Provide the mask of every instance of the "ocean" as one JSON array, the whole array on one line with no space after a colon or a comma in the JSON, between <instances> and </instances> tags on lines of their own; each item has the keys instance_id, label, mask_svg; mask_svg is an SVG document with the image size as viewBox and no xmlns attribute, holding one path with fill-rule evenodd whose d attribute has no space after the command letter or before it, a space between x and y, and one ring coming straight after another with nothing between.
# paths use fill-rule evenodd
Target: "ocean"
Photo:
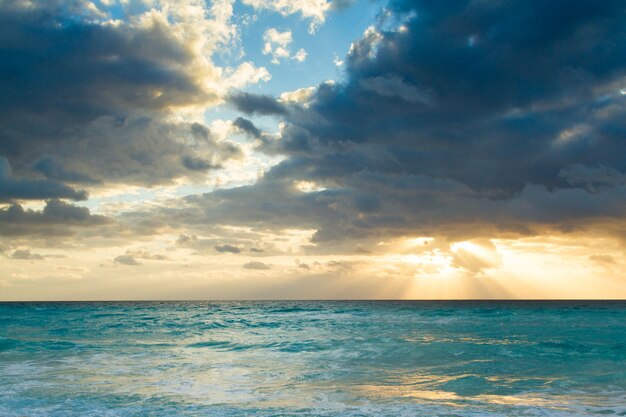
<instances>
[{"instance_id":1,"label":"ocean","mask_svg":"<svg viewBox=\"0 0 626 417\"><path fill-rule=\"evenodd\" d=\"M68 303L0 303L0 416L443 416L626 416L626 302L527 302L334 301L246 302L90 302Z\"/></svg>"}]
</instances>

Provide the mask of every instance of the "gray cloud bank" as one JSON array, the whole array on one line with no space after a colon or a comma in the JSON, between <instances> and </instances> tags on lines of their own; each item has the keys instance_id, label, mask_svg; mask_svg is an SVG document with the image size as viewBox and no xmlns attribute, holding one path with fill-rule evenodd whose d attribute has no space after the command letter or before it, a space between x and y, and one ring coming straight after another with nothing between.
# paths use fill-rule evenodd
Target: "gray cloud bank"
<instances>
[{"instance_id":1,"label":"gray cloud bank","mask_svg":"<svg viewBox=\"0 0 626 417\"><path fill-rule=\"evenodd\" d=\"M393 0L362 38L354 42L346 58L346 73L342 82L320 84L305 105L284 103L266 95L232 93L227 100L252 120L238 118L233 125L258 142L258 151L287 157L252 185L187 197L181 207L133 215L180 229L229 224L265 229L315 229L314 242L321 243L395 235L427 234L460 237L534 234L546 229L566 231L595 227L626 237L626 11L623 1L466 1L435 2ZM189 61L184 48L157 25L140 29L104 27L81 21L63 21L48 8L17 12L4 2L0 9L2 79L0 88L8 93L0 100L0 130L0 155L5 155L16 173L0 177L5 183L42 174L44 181L91 184L108 181L150 185L219 167L222 162L240 155L237 146L215 141L203 125L165 122L157 117L168 108L214 100L200 93L185 65ZM276 139L255 127L254 116L276 115L286 123ZM236 253L241 247L211 241L206 244L216 252ZM42 216L11 207L0 216ZM294 185L303 180L320 187L305 193ZM41 196L70 198L57 189Z\"/></svg>"},{"instance_id":2,"label":"gray cloud bank","mask_svg":"<svg viewBox=\"0 0 626 417\"><path fill-rule=\"evenodd\" d=\"M105 216L91 214L89 209L72 205L59 200L47 200L45 207L40 211L25 209L20 204L13 204L5 208L0 208L0 236L10 237L27 236L51 237L60 236L70 236L74 234L77 228L88 228L107 225L113 221Z\"/></svg>"},{"instance_id":3,"label":"gray cloud bank","mask_svg":"<svg viewBox=\"0 0 626 417\"><path fill-rule=\"evenodd\" d=\"M62 183L56 181L44 179L35 180L23 179L16 179L13 175L11 167L7 159L0 156L0 201L10 201L15 199L24 200L35 200L53 197L58 198L63 198L75 200L85 200L88 194L84 191L78 191Z\"/></svg>"},{"instance_id":4,"label":"gray cloud bank","mask_svg":"<svg viewBox=\"0 0 626 417\"><path fill-rule=\"evenodd\" d=\"M287 105L267 96L246 94L230 97L235 106L247 115L278 115L287 123L277 140L260 140L259 149L270 154L286 154L288 158L270 170L256 185L187 198L197 209L187 209L189 223L216 222L286 228L295 227L318 229L313 240L323 242L391 234L504 235L534 234L546 228L562 231L579 230L595 225L625 237L626 195L626 89L626 8L621 1L592 2L555 0L533 4L525 1L489 2L465 1L441 2L419 1L391 1L377 24L353 44L347 57L345 82L320 84L306 106ZM257 139L262 135L251 120L238 118L234 125ZM303 194L292 185L297 181L310 181L327 189Z\"/></svg>"}]
</instances>

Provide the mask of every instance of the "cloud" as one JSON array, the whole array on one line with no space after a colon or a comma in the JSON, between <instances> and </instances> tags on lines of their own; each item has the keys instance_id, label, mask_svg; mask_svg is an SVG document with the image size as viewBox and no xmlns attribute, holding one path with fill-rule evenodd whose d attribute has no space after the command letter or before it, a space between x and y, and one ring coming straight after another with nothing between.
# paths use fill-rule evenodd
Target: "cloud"
<instances>
[{"instance_id":1,"label":"cloud","mask_svg":"<svg viewBox=\"0 0 626 417\"><path fill-rule=\"evenodd\" d=\"M115 263L131 266L136 266L143 264L137 260L139 259L148 260L165 260L168 258L166 256L158 254L154 255L142 250L128 250L125 254L117 256L113 261Z\"/></svg>"},{"instance_id":2,"label":"cloud","mask_svg":"<svg viewBox=\"0 0 626 417\"><path fill-rule=\"evenodd\" d=\"M0 157L0 201L21 200L32 200L54 198L65 198L73 200L85 200L88 194L82 190L76 190L59 182L51 180L23 179L16 179L13 175L9 162L5 157Z\"/></svg>"},{"instance_id":3,"label":"cloud","mask_svg":"<svg viewBox=\"0 0 626 417\"><path fill-rule=\"evenodd\" d=\"M432 101L428 94L419 90L416 86L405 83L402 79L396 76L385 77L379 76L359 80L360 81L360 86L363 90L373 92L382 97L399 98L410 103L422 103L428 105L432 104Z\"/></svg>"},{"instance_id":4,"label":"cloud","mask_svg":"<svg viewBox=\"0 0 626 417\"><path fill-rule=\"evenodd\" d=\"M101 115L119 115L129 110L156 110L196 104L208 104L217 100L219 92L205 88L199 84L200 79L191 71L191 67L207 75L214 70L212 64L206 62L199 68L201 57L175 36L190 37L196 32L182 16L176 16L175 7L165 11L152 10L144 13L136 20L114 24L98 24L88 20L77 19L66 25L59 24L71 18L62 9L35 1L33 7L22 9L5 4L0 11L0 16L4 29L5 54L13 54L3 85L7 92L0 103L4 109L11 109L11 116L15 117L18 109L31 116L35 108L56 113L57 119L67 122L88 120ZM57 39L54 47L49 46L48 39ZM177 23L170 24L168 17Z\"/></svg>"},{"instance_id":5,"label":"cloud","mask_svg":"<svg viewBox=\"0 0 626 417\"><path fill-rule=\"evenodd\" d=\"M308 53L302 48L301 48L290 58L293 60L295 60L299 62L304 62L306 59L308 55Z\"/></svg>"},{"instance_id":6,"label":"cloud","mask_svg":"<svg viewBox=\"0 0 626 417\"><path fill-rule=\"evenodd\" d=\"M287 115L287 108L281 103L272 97L267 95L262 95L243 92L238 92L230 95L228 99L239 111L249 115Z\"/></svg>"},{"instance_id":7,"label":"cloud","mask_svg":"<svg viewBox=\"0 0 626 417\"><path fill-rule=\"evenodd\" d=\"M270 28L264 33L263 38L264 41L263 54L272 56L272 64L279 64L281 59L289 58L290 54L289 45L292 41L292 34L290 30L284 32L280 32L274 28Z\"/></svg>"},{"instance_id":8,"label":"cloud","mask_svg":"<svg viewBox=\"0 0 626 417\"><path fill-rule=\"evenodd\" d=\"M271 55L273 64L278 65L281 60L288 59L295 60L302 63L307 57L307 52L302 48L292 55L290 49L290 45L292 41L292 32L289 30L281 32L274 28L271 28L266 30L263 36L264 44L262 51L264 55Z\"/></svg>"},{"instance_id":9,"label":"cloud","mask_svg":"<svg viewBox=\"0 0 626 417\"><path fill-rule=\"evenodd\" d=\"M170 123L150 117L131 117L121 120L105 116L93 120L85 125L75 129L73 135L67 135L62 142L41 144L39 150L46 155L55 154L55 163L63 166L66 172L72 172L74 176L62 175L65 182L85 183L84 178L89 178L94 183L119 183L151 186L164 183L170 183L174 178L187 177L193 180L204 178L207 171L219 169L224 162L242 157L241 151L237 145L230 142L217 140L203 124L182 122ZM60 179L58 171L53 169L47 172ZM34 164L41 173L41 159Z\"/></svg>"},{"instance_id":10,"label":"cloud","mask_svg":"<svg viewBox=\"0 0 626 417\"><path fill-rule=\"evenodd\" d=\"M214 169L219 168L219 165L214 165L209 161L199 158L187 155L182 157L183 166L189 170L194 171L207 171L210 169Z\"/></svg>"},{"instance_id":11,"label":"cloud","mask_svg":"<svg viewBox=\"0 0 626 417\"><path fill-rule=\"evenodd\" d=\"M597 254L595 255L591 255L589 256L589 260L602 265L610 264L610 265L614 264L618 264L617 263L613 257L609 255Z\"/></svg>"},{"instance_id":12,"label":"cloud","mask_svg":"<svg viewBox=\"0 0 626 417\"><path fill-rule=\"evenodd\" d=\"M29 249L18 249L13 252L10 256L11 259L26 260L41 260L45 258L41 255L35 253L31 253Z\"/></svg>"},{"instance_id":13,"label":"cloud","mask_svg":"<svg viewBox=\"0 0 626 417\"><path fill-rule=\"evenodd\" d=\"M232 4L228 1L217 1L209 5L199 2L182 0L174 6L156 3L149 7L141 4L99 5L95 9L80 2L32 1L27 7L21 2L3 2L0 6L0 61L4 63L0 80L0 124L8 127L0 132L0 154L9 160L16 177L30 178L43 175L50 181L94 187L111 182L152 186L184 177L198 178L200 172L220 166L223 161L240 155L233 143L212 140L210 133L203 142L193 131L192 115L221 102L230 89L269 79L268 71L246 62L234 68L220 68L210 59L217 50L237 49L237 29L231 22ZM58 195L64 184L58 184L56 192L39 198L59 197L81 199L66 188ZM116 20L121 11L126 20Z\"/></svg>"},{"instance_id":14,"label":"cloud","mask_svg":"<svg viewBox=\"0 0 626 417\"><path fill-rule=\"evenodd\" d=\"M216 192L188 200L199 207L212 207L208 220L236 224L262 224L266 227L315 227L314 242L417 233L441 234L458 237L491 234L535 234L551 229L563 231L611 224L622 231L626 204L625 163L626 100L621 91L626 80L626 57L616 51L626 46L626 29L621 2L575 3L553 0L539 7L523 1L442 3L391 1L379 21L353 43L345 60L345 82L320 84L307 99L307 107L285 101L281 107L268 96L242 97L236 107L247 114L277 114L284 121L278 138L257 148L271 155L281 154L287 158L272 168L254 186ZM323 190L301 193L293 188L301 181L317 184Z\"/></svg>"},{"instance_id":15,"label":"cloud","mask_svg":"<svg viewBox=\"0 0 626 417\"><path fill-rule=\"evenodd\" d=\"M1 100L12 128L0 132L0 147L21 182L46 177L45 181L96 186L112 182L148 185L167 183L181 177L200 178L253 148L281 162L265 170L254 184L221 189L164 202L163 206L119 215L117 221L133 231L183 234L174 248L199 254L226 253L251 255L260 247L265 257L283 250L265 244L268 235L298 230L303 236L290 246L296 253L371 250L389 237L437 236L456 268L477 275L498 266L498 257L480 237L513 237L595 230L625 238L626 228L625 96L626 58L617 52L626 46L626 28L620 2L574 3L554 0L538 6L515 0L504 2L461 1L452 3L391 1L376 23L353 43L345 59L342 80L282 94L280 98L238 91L237 70L245 80L268 78L253 65L230 70L217 68L209 59L213 46L196 39L188 16L183 26L172 26L178 17L162 20L164 11L141 13L136 21L105 25L76 17L76 26L55 24L60 17L36 19L24 10L20 21L43 26L44 33L74 44L80 75L66 69L77 80L68 89L77 102L54 101L63 96L65 86L50 86L40 98L37 80L23 78L24 92L7 87L17 103L14 108ZM107 225L110 219L93 215L88 210L51 199L48 205L66 204L61 211L81 211L84 220L65 218L15 205L0 210L0 234L74 234L79 227ZM238 147L202 124L171 116L202 109L223 99L251 119L239 117L232 124L233 129L259 139ZM12 60L14 80L31 64L49 80L66 70L61 51L51 50L49 68L40 68L28 58ZM278 133L263 132L253 116L274 116L281 121ZM44 57L44 36L35 35L33 56ZM475 252L460 246L453 255L448 242L476 242ZM92 73L87 64L96 61L105 67ZM113 42L98 55L100 39ZM271 42L271 53L290 42ZM66 32L69 28L86 34L75 39ZM24 34L26 29L12 22L13 33ZM219 33L228 38L228 17ZM335 265L324 264L326 269L342 269ZM159 46L150 50L147 39ZM145 258L126 254L137 262ZM224 17L231 12L222 4ZM278 8L260 3L259 8Z\"/></svg>"},{"instance_id":16,"label":"cloud","mask_svg":"<svg viewBox=\"0 0 626 417\"><path fill-rule=\"evenodd\" d=\"M238 129L250 135L255 138L259 138L261 135L261 131L254 125L252 121L241 117L239 117L233 121L233 126Z\"/></svg>"},{"instance_id":17,"label":"cloud","mask_svg":"<svg viewBox=\"0 0 626 417\"><path fill-rule=\"evenodd\" d=\"M295 114L288 121L324 145L322 153L341 143L367 148L382 147L393 163L385 170L453 179L484 193L511 195L530 183L564 187L559 171L575 164L592 166L603 160L606 167L623 172L626 168L617 155L625 149L614 133L623 128L624 99L613 87L624 75L619 55L605 55L604 38L620 43L624 37L619 15L612 15L616 4L595 7L592 15L581 14L562 31L552 33L558 14L550 14L557 4L540 9L517 2L497 3L474 2L441 7L425 4L391 3L398 20L406 19L401 26L387 30L370 29L362 39L354 43L347 58L347 83L320 85L307 112ZM563 131L582 122L589 128L580 141L559 147L557 138ZM468 46L464 39L476 32L482 33L480 46ZM579 43L582 31L597 30L586 43ZM541 16L544 28L531 25L525 20ZM532 36L545 36L546 44L529 42ZM510 30L501 32L496 29L506 26L507 19L515 21ZM556 45L550 54L538 53L548 45ZM523 65L518 63L521 53L527 54ZM567 62L575 62L576 68L568 68ZM528 64L531 70L520 70Z\"/></svg>"},{"instance_id":18,"label":"cloud","mask_svg":"<svg viewBox=\"0 0 626 417\"><path fill-rule=\"evenodd\" d=\"M272 269L270 265L265 263L256 261L246 263L241 266L245 269L258 270L267 270Z\"/></svg>"},{"instance_id":19,"label":"cloud","mask_svg":"<svg viewBox=\"0 0 626 417\"><path fill-rule=\"evenodd\" d=\"M618 1L594 6L576 2L566 19L561 15L558 1L541 8L514 1L504 3L472 2L438 5L425 2L391 2L388 16L353 45L347 58L347 82L319 85L308 109L291 113L280 140L282 151L293 156L274 170L274 175L340 184L349 189L367 191L369 184L353 181L370 171L373 179L387 177L388 190L377 190L393 200L412 204L417 217L434 201L419 202L420 188L414 188L412 201L398 185L419 177L423 186L451 181L488 206L491 199L518 199L535 187L544 187L554 195L567 196L566 189L593 186L594 192L623 186L624 159L616 157L626 151L618 133L625 129L626 99L616 91L626 75L623 56L606 52L605 41L626 46L626 35ZM564 131L580 125L587 126L576 140L563 145L558 139ZM581 200L595 200L592 194L576 193ZM613 192L617 204L622 194ZM474 35L476 43L465 42Z\"/></svg>"},{"instance_id":20,"label":"cloud","mask_svg":"<svg viewBox=\"0 0 626 417\"><path fill-rule=\"evenodd\" d=\"M272 241L275 236L264 231L258 231L247 228L235 228L204 224L204 218L194 216L189 213L176 210L178 221L175 225L179 230L201 232L204 236L182 233L176 241L176 247L193 249L195 255L213 255L215 251L219 253L230 253L237 254L248 252L248 256L265 256L282 254ZM188 222L200 221L193 230L188 227ZM142 213L138 217L149 216L152 214Z\"/></svg>"},{"instance_id":21,"label":"cloud","mask_svg":"<svg viewBox=\"0 0 626 417\"><path fill-rule=\"evenodd\" d=\"M483 240L461 242L452 245L451 249L452 253L452 266L465 270L472 275L481 274L485 269L495 268L499 266L501 262L501 257L497 252L494 244L490 240L482 239Z\"/></svg>"},{"instance_id":22,"label":"cloud","mask_svg":"<svg viewBox=\"0 0 626 417\"><path fill-rule=\"evenodd\" d=\"M293 91L283 92L280 96L279 101L285 103L292 103L299 104L307 108L307 104L311 98L316 89L315 87L306 87L304 88L300 88Z\"/></svg>"},{"instance_id":23,"label":"cloud","mask_svg":"<svg viewBox=\"0 0 626 417\"><path fill-rule=\"evenodd\" d=\"M221 245L215 245L214 247L215 251L216 251L220 253L228 253L237 254L241 253L242 249L239 247L231 245L225 244Z\"/></svg>"},{"instance_id":24,"label":"cloud","mask_svg":"<svg viewBox=\"0 0 626 417\"><path fill-rule=\"evenodd\" d=\"M67 167L63 166L56 158L48 156L44 156L33 165L33 170L39 172L49 179L54 180L78 184L80 183L89 184L96 184L100 182L85 174L68 170Z\"/></svg>"},{"instance_id":25,"label":"cloud","mask_svg":"<svg viewBox=\"0 0 626 417\"><path fill-rule=\"evenodd\" d=\"M602 166L595 166L573 165L560 170L559 177L564 179L573 186L581 187L590 192L595 193L602 190L626 185L626 174L620 172L615 169Z\"/></svg>"},{"instance_id":26,"label":"cloud","mask_svg":"<svg viewBox=\"0 0 626 417\"><path fill-rule=\"evenodd\" d=\"M7 236L71 236L79 228L91 228L97 226L103 226L112 223L111 219L104 216L91 214L89 209L72 205L59 200L52 199L47 201L42 211L26 210L18 204L13 204L5 208L0 208L0 235Z\"/></svg>"},{"instance_id":27,"label":"cloud","mask_svg":"<svg viewBox=\"0 0 626 417\"><path fill-rule=\"evenodd\" d=\"M309 27L309 32L314 33L320 25L325 22L326 14L333 8L333 4L337 3L337 9L347 5L347 1L343 0L332 2L325 0L243 0L243 3L258 9L268 9L276 11L283 15L300 14L303 18L307 18L311 20Z\"/></svg>"},{"instance_id":28,"label":"cloud","mask_svg":"<svg viewBox=\"0 0 626 417\"><path fill-rule=\"evenodd\" d=\"M271 75L267 69L263 67L256 67L252 62L244 62L235 69L228 69L225 71L226 77L222 82L222 87L229 91L235 89L241 89L246 87L251 84L255 84L264 81L268 81L271 79Z\"/></svg>"},{"instance_id":29,"label":"cloud","mask_svg":"<svg viewBox=\"0 0 626 417\"><path fill-rule=\"evenodd\" d=\"M353 5L355 1L356 0L333 0L331 4L332 9L339 10L345 9Z\"/></svg>"},{"instance_id":30,"label":"cloud","mask_svg":"<svg viewBox=\"0 0 626 417\"><path fill-rule=\"evenodd\" d=\"M138 266L142 264L139 262L133 257L129 255L118 255L114 260L114 262L120 264L130 266Z\"/></svg>"}]
</instances>

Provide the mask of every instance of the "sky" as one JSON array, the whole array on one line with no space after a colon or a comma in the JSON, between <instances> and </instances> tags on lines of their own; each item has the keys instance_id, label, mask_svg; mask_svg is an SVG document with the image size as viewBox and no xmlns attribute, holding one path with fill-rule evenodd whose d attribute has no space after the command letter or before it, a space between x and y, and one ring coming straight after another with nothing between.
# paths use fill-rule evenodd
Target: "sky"
<instances>
[{"instance_id":1,"label":"sky","mask_svg":"<svg viewBox=\"0 0 626 417\"><path fill-rule=\"evenodd\" d=\"M535 299L626 298L626 7L623 1L549 0L538 2L511 0L0 0L0 300L247 299Z\"/></svg>"}]
</instances>

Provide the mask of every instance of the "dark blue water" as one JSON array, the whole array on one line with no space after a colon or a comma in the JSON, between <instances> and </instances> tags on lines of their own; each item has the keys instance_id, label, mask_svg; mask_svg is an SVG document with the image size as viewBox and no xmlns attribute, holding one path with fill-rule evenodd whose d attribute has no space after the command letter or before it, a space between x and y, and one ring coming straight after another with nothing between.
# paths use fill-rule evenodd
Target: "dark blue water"
<instances>
[{"instance_id":1,"label":"dark blue water","mask_svg":"<svg viewBox=\"0 0 626 417\"><path fill-rule=\"evenodd\" d=\"M126 303L0 303L0 416L569 416L626 415L626 302L140 302Z\"/></svg>"}]
</instances>

